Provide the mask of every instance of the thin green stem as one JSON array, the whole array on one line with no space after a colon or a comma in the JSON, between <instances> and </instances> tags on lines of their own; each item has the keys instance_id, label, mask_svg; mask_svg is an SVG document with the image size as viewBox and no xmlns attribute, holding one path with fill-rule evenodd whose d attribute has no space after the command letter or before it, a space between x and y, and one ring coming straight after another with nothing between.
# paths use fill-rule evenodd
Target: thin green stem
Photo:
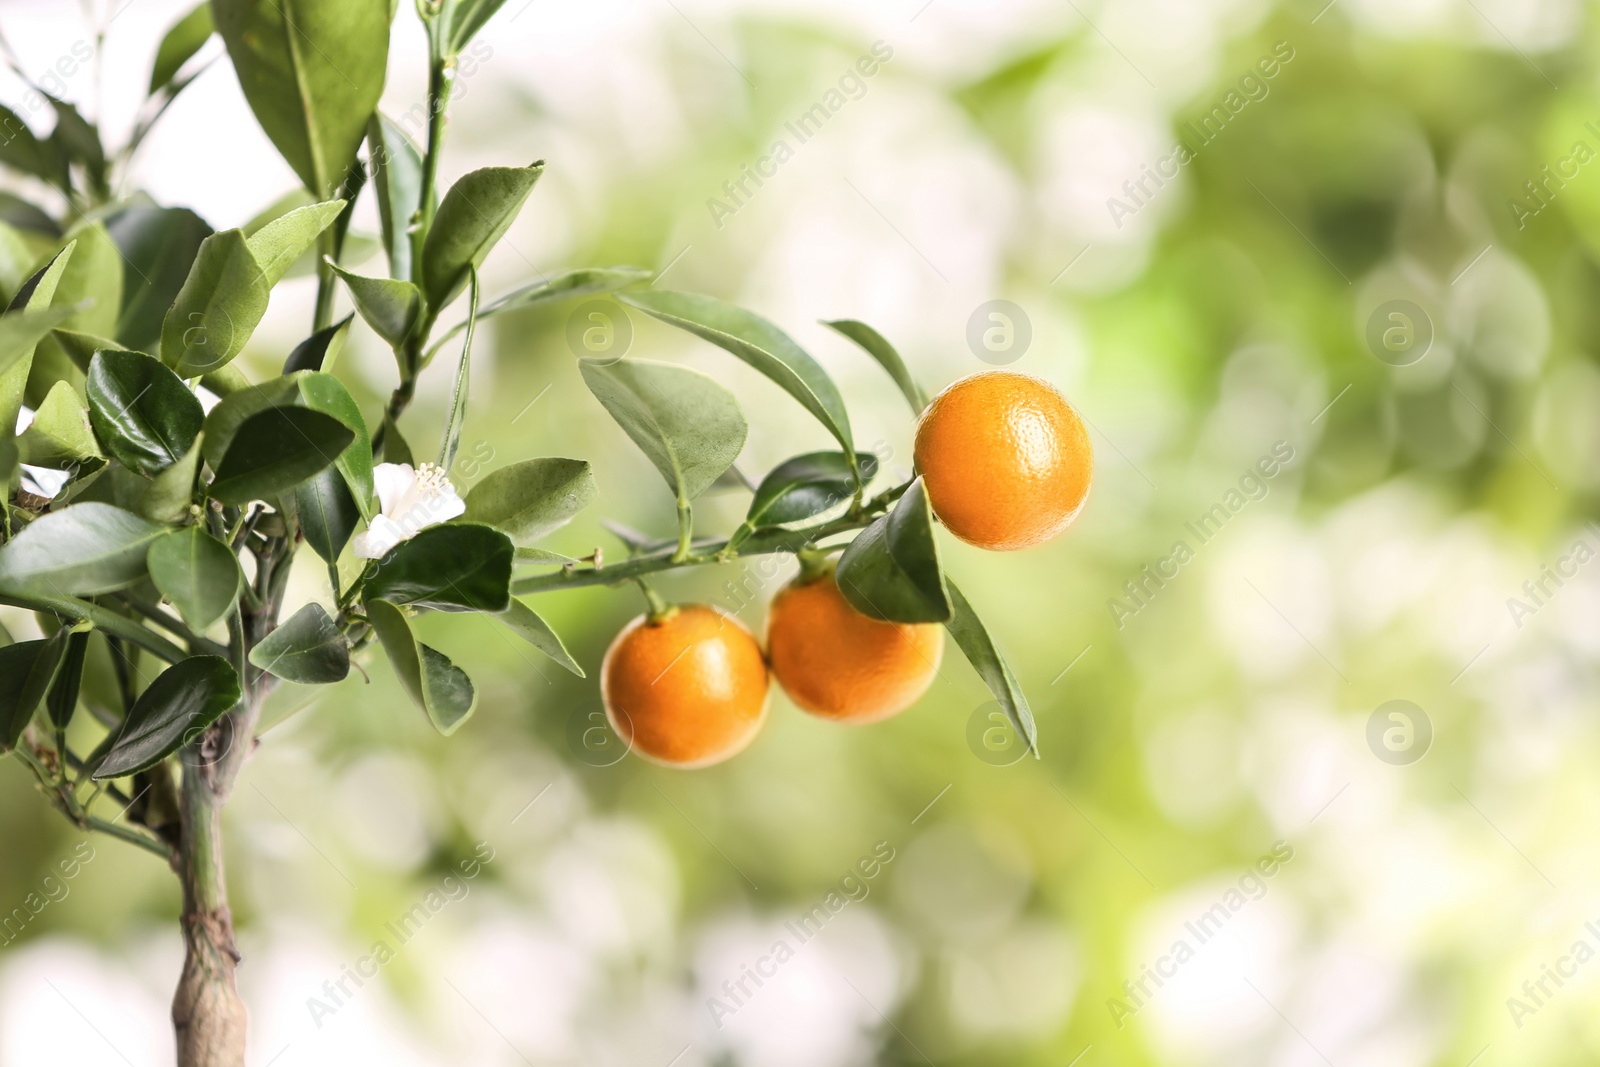
<instances>
[{"instance_id":1,"label":"thin green stem","mask_svg":"<svg viewBox=\"0 0 1600 1067\"><path fill-rule=\"evenodd\" d=\"M335 275L330 257L334 254L332 226L322 232L318 237L319 253L317 260L317 294L312 327L313 334L323 329L331 324L335 291Z\"/></svg>"},{"instance_id":2,"label":"thin green stem","mask_svg":"<svg viewBox=\"0 0 1600 1067\"><path fill-rule=\"evenodd\" d=\"M193 652L215 655L225 655L225 649L219 644L195 633L179 620L162 611L157 607L144 603L129 595L123 594L118 598L129 607L147 620L159 626L170 634L186 642Z\"/></svg>"},{"instance_id":3,"label":"thin green stem","mask_svg":"<svg viewBox=\"0 0 1600 1067\"><path fill-rule=\"evenodd\" d=\"M115 635L141 647L169 663L176 663L188 658L188 653L160 635L109 609L74 597L34 595L0 594L0 603L32 610L48 610L67 616L87 620L106 633Z\"/></svg>"},{"instance_id":4,"label":"thin green stem","mask_svg":"<svg viewBox=\"0 0 1600 1067\"><path fill-rule=\"evenodd\" d=\"M87 816L85 823L87 828L122 840L135 845L160 857L170 863L174 862L175 852L171 847L151 835L92 816Z\"/></svg>"},{"instance_id":5,"label":"thin green stem","mask_svg":"<svg viewBox=\"0 0 1600 1067\"><path fill-rule=\"evenodd\" d=\"M671 558L672 563L681 563L688 559L692 548L692 533L693 529L692 510L689 501L681 497L677 500L677 513L679 532L677 549Z\"/></svg>"},{"instance_id":6,"label":"thin green stem","mask_svg":"<svg viewBox=\"0 0 1600 1067\"><path fill-rule=\"evenodd\" d=\"M445 28L440 25L441 19L429 24L430 61L428 95L430 111L427 142L423 162L419 201L409 229L412 252L412 280L420 287L423 282L423 249L428 231L433 222L437 192L437 172L444 130L445 114L453 85L455 60L442 55L442 38Z\"/></svg>"}]
</instances>

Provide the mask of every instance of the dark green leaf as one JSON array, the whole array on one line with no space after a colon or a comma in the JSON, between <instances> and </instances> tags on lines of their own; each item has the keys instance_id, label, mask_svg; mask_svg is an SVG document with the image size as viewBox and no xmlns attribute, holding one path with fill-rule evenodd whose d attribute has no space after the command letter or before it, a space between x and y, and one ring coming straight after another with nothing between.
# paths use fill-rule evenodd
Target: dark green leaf
<instances>
[{"instance_id":1,"label":"dark green leaf","mask_svg":"<svg viewBox=\"0 0 1600 1067\"><path fill-rule=\"evenodd\" d=\"M0 753L8 752L15 748L57 671L64 648L62 642L52 638L14 643L0 649Z\"/></svg>"},{"instance_id":2,"label":"dark green leaf","mask_svg":"<svg viewBox=\"0 0 1600 1067\"><path fill-rule=\"evenodd\" d=\"M427 528L390 551L371 573L364 588L363 597L444 610L473 610L500 613L508 608L514 549L507 535L482 524L451 523Z\"/></svg>"},{"instance_id":3,"label":"dark green leaf","mask_svg":"<svg viewBox=\"0 0 1600 1067\"><path fill-rule=\"evenodd\" d=\"M402 685L417 705L423 709L436 729L446 737L460 727L474 709L476 695L469 678L444 655L416 640L409 622L400 608L381 600L370 600L366 605L370 621L393 665Z\"/></svg>"},{"instance_id":4,"label":"dark green leaf","mask_svg":"<svg viewBox=\"0 0 1600 1067\"><path fill-rule=\"evenodd\" d=\"M747 436L747 424L734 396L708 376L684 367L641 360L604 361L586 357L579 360L581 373L593 394L658 469L681 502L688 502L709 486L736 460Z\"/></svg>"},{"instance_id":5,"label":"dark green leaf","mask_svg":"<svg viewBox=\"0 0 1600 1067\"><path fill-rule=\"evenodd\" d=\"M506 0L457 0L446 35L448 53L454 55L460 52L495 14L504 6Z\"/></svg>"},{"instance_id":6,"label":"dark green leaf","mask_svg":"<svg viewBox=\"0 0 1600 1067\"><path fill-rule=\"evenodd\" d=\"M379 209L382 235L390 266L391 278L412 279L410 221L420 202L423 164L420 151L403 129L380 114L374 114L367 128L369 154Z\"/></svg>"},{"instance_id":7,"label":"dark green leaf","mask_svg":"<svg viewBox=\"0 0 1600 1067\"><path fill-rule=\"evenodd\" d=\"M1001 706L1011 724L1037 758L1039 756L1036 725L1025 693L984 625L955 584L946 583L954 613L946 623L946 627Z\"/></svg>"},{"instance_id":8,"label":"dark green leaf","mask_svg":"<svg viewBox=\"0 0 1600 1067\"><path fill-rule=\"evenodd\" d=\"M390 26L390 0L271 0L212 0L216 28L225 42L247 101L269 138L313 195L332 195L355 157L368 121L382 92L386 72Z\"/></svg>"},{"instance_id":9,"label":"dark green leaf","mask_svg":"<svg viewBox=\"0 0 1600 1067\"><path fill-rule=\"evenodd\" d=\"M234 229L214 234L203 241L189 274L161 326L161 359L183 378L196 377L226 365L242 349L266 311L271 289L241 230Z\"/></svg>"},{"instance_id":10,"label":"dark green leaf","mask_svg":"<svg viewBox=\"0 0 1600 1067\"><path fill-rule=\"evenodd\" d=\"M6 135L0 142L0 163L21 173L38 177L59 190L65 190L68 185L67 165L56 144L40 140L16 113L5 107L0 107L0 130Z\"/></svg>"},{"instance_id":11,"label":"dark green leaf","mask_svg":"<svg viewBox=\"0 0 1600 1067\"><path fill-rule=\"evenodd\" d=\"M854 472L846 457L840 452L822 451L793 457L772 470L756 489L745 520L729 540L728 547L734 549L758 528L800 521L818 515L852 499L855 489ZM877 460L871 453L859 452L856 457L862 480L869 480L876 474Z\"/></svg>"},{"instance_id":12,"label":"dark green leaf","mask_svg":"<svg viewBox=\"0 0 1600 1067\"><path fill-rule=\"evenodd\" d=\"M152 71L148 92L153 95L170 84L180 69L203 47L214 31L214 27L210 4L208 0L199 4L169 29L159 45Z\"/></svg>"},{"instance_id":13,"label":"dark green leaf","mask_svg":"<svg viewBox=\"0 0 1600 1067\"><path fill-rule=\"evenodd\" d=\"M0 192L0 220L19 230L54 238L61 236L61 227L47 212L30 202L8 192Z\"/></svg>"},{"instance_id":14,"label":"dark green leaf","mask_svg":"<svg viewBox=\"0 0 1600 1067\"><path fill-rule=\"evenodd\" d=\"M269 498L292 488L332 463L355 439L354 433L331 415L301 407L272 407L250 416L239 427L218 469L209 494L225 504L243 504L252 500Z\"/></svg>"},{"instance_id":15,"label":"dark green leaf","mask_svg":"<svg viewBox=\"0 0 1600 1067\"><path fill-rule=\"evenodd\" d=\"M144 517L158 523L174 523L184 519L193 502L195 481L201 459L201 446L197 442L179 461L158 474L149 482L135 504L135 510Z\"/></svg>"},{"instance_id":16,"label":"dark green leaf","mask_svg":"<svg viewBox=\"0 0 1600 1067\"><path fill-rule=\"evenodd\" d=\"M382 462L399 464L415 467L413 454L395 422L385 413L383 425L384 431L382 447Z\"/></svg>"},{"instance_id":17,"label":"dark green leaf","mask_svg":"<svg viewBox=\"0 0 1600 1067\"><path fill-rule=\"evenodd\" d=\"M875 618L904 623L949 622L953 609L941 571L931 511L920 477L898 501L893 511L872 523L842 554L836 572L837 587L858 611Z\"/></svg>"},{"instance_id":18,"label":"dark green leaf","mask_svg":"<svg viewBox=\"0 0 1600 1067\"><path fill-rule=\"evenodd\" d=\"M334 265L334 269L345 282L357 311L368 325L392 347L398 348L416 326L421 312L422 300L420 291L410 281L366 277L352 273Z\"/></svg>"},{"instance_id":19,"label":"dark green leaf","mask_svg":"<svg viewBox=\"0 0 1600 1067\"><path fill-rule=\"evenodd\" d=\"M198 526L190 526L152 542L148 552L147 564L152 581L165 599L171 602L191 629L202 633L228 614L236 602L244 581L237 558L229 548Z\"/></svg>"},{"instance_id":20,"label":"dark green leaf","mask_svg":"<svg viewBox=\"0 0 1600 1067\"><path fill-rule=\"evenodd\" d=\"M539 615L520 601L513 599L506 611L494 617L564 668L581 678L587 675L572 657L558 636Z\"/></svg>"},{"instance_id":21,"label":"dark green leaf","mask_svg":"<svg viewBox=\"0 0 1600 1067\"><path fill-rule=\"evenodd\" d=\"M301 401L308 408L332 416L354 433L353 441L339 455L335 462L338 472L345 480L358 510L363 518L370 519L374 513L372 502L374 493L373 460L370 439L359 407L341 382L330 374L319 372L306 372L298 375Z\"/></svg>"},{"instance_id":22,"label":"dark green leaf","mask_svg":"<svg viewBox=\"0 0 1600 1067\"><path fill-rule=\"evenodd\" d=\"M46 704L52 724L59 730L65 730L69 724L77 706L90 633L89 629L74 629L64 626L60 632L68 633L66 648L60 668L47 694Z\"/></svg>"},{"instance_id":23,"label":"dark green leaf","mask_svg":"<svg viewBox=\"0 0 1600 1067\"><path fill-rule=\"evenodd\" d=\"M340 215L347 203L342 199L334 199L297 208L266 224L246 239L248 248L263 274L268 288L276 285L307 250L311 248L319 236Z\"/></svg>"},{"instance_id":24,"label":"dark green leaf","mask_svg":"<svg viewBox=\"0 0 1600 1067\"><path fill-rule=\"evenodd\" d=\"M18 439L20 461L35 466L64 470L87 464L97 465L103 458L78 395L67 382L57 381L41 405L28 428Z\"/></svg>"},{"instance_id":25,"label":"dark green leaf","mask_svg":"<svg viewBox=\"0 0 1600 1067\"><path fill-rule=\"evenodd\" d=\"M205 461L214 471L219 467L240 426L251 416L271 408L294 405L300 398L298 377L280 377L227 394L207 415L204 422L202 454Z\"/></svg>"},{"instance_id":26,"label":"dark green leaf","mask_svg":"<svg viewBox=\"0 0 1600 1067\"><path fill-rule=\"evenodd\" d=\"M849 417L839 390L820 365L781 330L764 318L736 306L696 294L640 288L622 293L617 298L663 321L697 335L737 356L785 389L827 428L848 454L854 451Z\"/></svg>"},{"instance_id":27,"label":"dark green leaf","mask_svg":"<svg viewBox=\"0 0 1600 1067\"><path fill-rule=\"evenodd\" d=\"M110 592L131 585L145 576L148 545L164 533L164 528L129 512L105 503L84 502L45 515L30 524L0 550L0 589L53 595L89 595Z\"/></svg>"},{"instance_id":28,"label":"dark green leaf","mask_svg":"<svg viewBox=\"0 0 1600 1067\"><path fill-rule=\"evenodd\" d=\"M122 464L145 475L154 475L174 465L191 450L206 418L199 400L176 374L153 357L135 352L110 350L97 353L90 361L86 389L91 423L110 454Z\"/></svg>"},{"instance_id":29,"label":"dark green leaf","mask_svg":"<svg viewBox=\"0 0 1600 1067\"><path fill-rule=\"evenodd\" d=\"M347 676L350 666L350 650L347 640L320 604L308 603L256 644L248 656L251 664L275 676L294 683L311 685L337 683Z\"/></svg>"},{"instance_id":30,"label":"dark green leaf","mask_svg":"<svg viewBox=\"0 0 1600 1067\"><path fill-rule=\"evenodd\" d=\"M317 331L294 349L286 360L283 371L285 375L300 371L319 371L332 368L348 336L349 327L354 317L353 313L336 323Z\"/></svg>"},{"instance_id":31,"label":"dark green leaf","mask_svg":"<svg viewBox=\"0 0 1600 1067\"><path fill-rule=\"evenodd\" d=\"M210 226L188 208L163 208L148 203L135 204L107 218L106 228L124 258L123 303L114 336L130 348L154 350L159 341L164 317L186 281L203 241L213 233Z\"/></svg>"},{"instance_id":32,"label":"dark green leaf","mask_svg":"<svg viewBox=\"0 0 1600 1067\"><path fill-rule=\"evenodd\" d=\"M543 170L542 162L524 168L506 167L483 168L464 175L444 196L426 239L423 255L423 287L429 307L434 314L448 304L467 285L469 270L480 268L490 250L509 228Z\"/></svg>"},{"instance_id":33,"label":"dark green leaf","mask_svg":"<svg viewBox=\"0 0 1600 1067\"><path fill-rule=\"evenodd\" d=\"M141 694L130 711L115 742L92 774L93 779L124 777L152 768L185 744L197 741L205 729L241 701L241 680L227 660L216 656L196 656L184 660L163 671Z\"/></svg>"},{"instance_id":34,"label":"dark green leaf","mask_svg":"<svg viewBox=\"0 0 1600 1067\"><path fill-rule=\"evenodd\" d=\"M875 359L889 374L911 407L914 415L919 415L928 403L927 395L915 380L906 364L895 348L877 331L865 323L854 320L836 320L823 323L853 341Z\"/></svg>"},{"instance_id":35,"label":"dark green leaf","mask_svg":"<svg viewBox=\"0 0 1600 1067\"><path fill-rule=\"evenodd\" d=\"M98 196L110 193L106 181L107 161L99 132L95 125L84 118L74 105L46 93L46 97L56 114L56 123L48 142L56 148L60 157L83 168L89 186Z\"/></svg>"},{"instance_id":36,"label":"dark green leaf","mask_svg":"<svg viewBox=\"0 0 1600 1067\"><path fill-rule=\"evenodd\" d=\"M530 545L564 525L594 498L597 491L589 463L577 459L541 458L518 462L491 472L469 490L465 497L466 509L462 520L489 525L505 533L518 545Z\"/></svg>"},{"instance_id":37,"label":"dark green leaf","mask_svg":"<svg viewBox=\"0 0 1600 1067\"><path fill-rule=\"evenodd\" d=\"M294 497L301 528L308 545L326 562L335 562L352 535L362 516L342 475L333 466L319 472L295 488Z\"/></svg>"}]
</instances>

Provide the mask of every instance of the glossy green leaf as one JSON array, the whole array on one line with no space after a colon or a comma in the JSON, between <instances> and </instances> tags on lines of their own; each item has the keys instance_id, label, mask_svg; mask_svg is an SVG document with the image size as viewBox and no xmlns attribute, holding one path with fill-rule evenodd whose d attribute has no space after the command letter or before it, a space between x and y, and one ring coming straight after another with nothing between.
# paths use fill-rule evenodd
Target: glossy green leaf
<instances>
[{"instance_id":1,"label":"glossy green leaf","mask_svg":"<svg viewBox=\"0 0 1600 1067\"><path fill-rule=\"evenodd\" d=\"M816 516L853 499L855 489L854 472L844 454L833 451L823 451L796 456L774 468L756 488L746 518L729 540L728 549L734 549L760 527L796 522ZM858 452L857 465L863 480L870 480L877 472L877 459L872 453Z\"/></svg>"},{"instance_id":2,"label":"glossy green leaf","mask_svg":"<svg viewBox=\"0 0 1600 1067\"><path fill-rule=\"evenodd\" d=\"M65 730L70 723L78 703L90 634L90 630L64 627L58 633L66 633L66 646L60 667L46 695L46 706L52 725L59 730Z\"/></svg>"},{"instance_id":3,"label":"glossy green leaf","mask_svg":"<svg viewBox=\"0 0 1600 1067\"><path fill-rule=\"evenodd\" d=\"M334 269L345 282L357 311L368 325L392 347L398 348L416 327L422 309L422 297L417 287L408 281L366 277L354 274L335 265Z\"/></svg>"},{"instance_id":4,"label":"glossy green leaf","mask_svg":"<svg viewBox=\"0 0 1600 1067\"><path fill-rule=\"evenodd\" d=\"M946 583L954 612L945 626L1001 706L1010 723L1038 759L1037 728L1025 693L988 631L967 600L954 583Z\"/></svg>"},{"instance_id":5,"label":"glossy green leaf","mask_svg":"<svg viewBox=\"0 0 1600 1067\"><path fill-rule=\"evenodd\" d=\"M294 348L285 362L283 373L287 375L299 371L314 371L331 370L347 339L350 325L354 318L353 313L336 323L317 331Z\"/></svg>"},{"instance_id":6,"label":"glossy green leaf","mask_svg":"<svg viewBox=\"0 0 1600 1067\"><path fill-rule=\"evenodd\" d=\"M206 0L196 6L168 30L158 47L147 92L153 95L170 84L181 68L203 47L214 31L210 2Z\"/></svg>"},{"instance_id":7,"label":"glossy green leaf","mask_svg":"<svg viewBox=\"0 0 1600 1067\"><path fill-rule=\"evenodd\" d=\"M0 753L8 752L15 748L33 715L57 675L66 644L66 634L63 628L58 637L20 642L0 648Z\"/></svg>"},{"instance_id":8,"label":"glossy green leaf","mask_svg":"<svg viewBox=\"0 0 1600 1067\"><path fill-rule=\"evenodd\" d=\"M742 448L749 428L734 396L708 376L684 367L641 360L604 361L586 357L579 360L580 369L588 388L661 473L680 501L693 500L731 466Z\"/></svg>"},{"instance_id":9,"label":"glossy green leaf","mask_svg":"<svg viewBox=\"0 0 1600 1067\"><path fill-rule=\"evenodd\" d=\"M827 428L848 454L854 452L851 426L842 396L822 367L779 328L762 317L736 306L701 295L653 289L635 289L618 294L620 300L678 328L686 330L734 354L785 389Z\"/></svg>"},{"instance_id":10,"label":"glossy green leaf","mask_svg":"<svg viewBox=\"0 0 1600 1067\"><path fill-rule=\"evenodd\" d=\"M447 52L453 55L459 53L479 32L483 27L504 5L507 0L457 0L453 7L451 20L445 34Z\"/></svg>"},{"instance_id":11,"label":"glossy green leaf","mask_svg":"<svg viewBox=\"0 0 1600 1067\"><path fill-rule=\"evenodd\" d=\"M322 232L333 223L346 206L346 200L334 199L297 208L268 223L246 238L247 246L263 275L269 289L285 277L299 258L310 249Z\"/></svg>"},{"instance_id":12,"label":"glossy green leaf","mask_svg":"<svg viewBox=\"0 0 1600 1067\"><path fill-rule=\"evenodd\" d=\"M509 603L514 549L507 535L481 524L450 523L424 529L389 552L369 575L363 593L365 598L446 610L505 611Z\"/></svg>"},{"instance_id":13,"label":"glossy green leaf","mask_svg":"<svg viewBox=\"0 0 1600 1067\"><path fill-rule=\"evenodd\" d=\"M386 75L390 26L390 0L211 0L217 30L224 41L248 103L265 132L310 192L322 197L333 193L354 160L368 121L381 95Z\"/></svg>"},{"instance_id":14,"label":"glossy green leaf","mask_svg":"<svg viewBox=\"0 0 1600 1067\"><path fill-rule=\"evenodd\" d=\"M443 197L424 244L422 271L423 287L429 307L436 314L467 286L469 271L481 267L490 250L509 228L543 170L542 162L526 167L489 167L467 173Z\"/></svg>"},{"instance_id":15,"label":"glossy green leaf","mask_svg":"<svg viewBox=\"0 0 1600 1067\"><path fill-rule=\"evenodd\" d=\"M326 562L335 562L353 534L362 517L343 476L332 466L315 474L294 489L294 500L302 532L308 545Z\"/></svg>"},{"instance_id":16,"label":"glossy green leaf","mask_svg":"<svg viewBox=\"0 0 1600 1067\"><path fill-rule=\"evenodd\" d=\"M163 320L187 279L203 242L212 235L212 228L188 208L164 208L148 203L137 203L106 218L107 231L122 254L124 267L123 303L113 336L130 348L154 351L159 342Z\"/></svg>"},{"instance_id":17,"label":"glossy green leaf","mask_svg":"<svg viewBox=\"0 0 1600 1067\"><path fill-rule=\"evenodd\" d=\"M95 354L90 363L85 387L91 423L110 454L123 465L148 476L159 473L178 462L191 449L206 419L201 403L176 374L154 358L137 352L110 350Z\"/></svg>"},{"instance_id":18,"label":"glossy green leaf","mask_svg":"<svg viewBox=\"0 0 1600 1067\"><path fill-rule=\"evenodd\" d=\"M392 663L403 687L440 733L447 736L460 727L474 709L476 694L469 678L444 655L417 641L408 620L400 608L381 600L369 600L366 604L369 620Z\"/></svg>"},{"instance_id":19,"label":"glossy green leaf","mask_svg":"<svg viewBox=\"0 0 1600 1067\"><path fill-rule=\"evenodd\" d=\"M236 602L245 579L235 554L225 545L196 525L172 532L151 544L146 558L150 576L161 595L173 604L191 629L202 633L228 614Z\"/></svg>"},{"instance_id":20,"label":"glossy green leaf","mask_svg":"<svg viewBox=\"0 0 1600 1067\"><path fill-rule=\"evenodd\" d=\"M175 463L153 477L135 503L134 510L145 518L157 523L175 523L186 517L193 503L195 481L201 458L201 446L198 442Z\"/></svg>"},{"instance_id":21,"label":"glossy green leaf","mask_svg":"<svg viewBox=\"0 0 1600 1067\"><path fill-rule=\"evenodd\" d=\"M386 413L383 422L384 434L382 445L382 462L416 466L412 451L397 425Z\"/></svg>"},{"instance_id":22,"label":"glossy green leaf","mask_svg":"<svg viewBox=\"0 0 1600 1067\"><path fill-rule=\"evenodd\" d=\"M857 320L836 320L823 323L854 342L876 360L891 377L911 407L914 415L919 415L928 403L928 396L916 381L899 353L880 333L870 326Z\"/></svg>"},{"instance_id":23,"label":"glossy green leaf","mask_svg":"<svg viewBox=\"0 0 1600 1067\"><path fill-rule=\"evenodd\" d=\"M466 509L462 521L483 523L506 533L517 546L530 545L569 522L573 516L593 499L597 490L589 463L580 459L540 458L518 462L492 471L470 489L465 497Z\"/></svg>"},{"instance_id":24,"label":"glossy green leaf","mask_svg":"<svg viewBox=\"0 0 1600 1067\"><path fill-rule=\"evenodd\" d=\"M469 303L467 327L458 359L445 428L442 434L438 465L447 472L454 464L465 422L470 381L470 358L478 313L479 285L476 269L469 269Z\"/></svg>"},{"instance_id":25,"label":"glossy green leaf","mask_svg":"<svg viewBox=\"0 0 1600 1067\"><path fill-rule=\"evenodd\" d=\"M836 583L847 600L859 611L871 617L905 623L949 622L953 609L942 573L933 527L933 517L920 477L899 500L894 509L863 531L841 556L836 571Z\"/></svg>"},{"instance_id":26,"label":"glossy green leaf","mask_svg":"<svg viewBox=\"0 0 1600 1067\"><path fill-rule=\"evenodd\" d=\"M499 313L526 309L563 299L620 289L648 280L653 274L649 270L631 267L585 268L558 273L546 280L517 289L480 307L478 314L479 319ZM441 344L465 328L464 321L452 327L435 344Z\"/></svg>"},{"instance_id":27,"label":"glossy green leaf","mask_svg":"<svg viewBox=\"0 0 1600 1067\"><path fill-rule=\"evenodd\" d=\"M496 619L561 666L581 678L586 676L580 665L575 661L559 637L537 613L520 601L513 599L506 611L495 615Z\"/></svg>"},{"instance_id":28,"label":"glossy green leaf","mask_svg":"<svg viewBox=\"0 0 1600 1067\"><path fill-rule=\"evenodd\" d=\"M19 532L14 539L0 548L0 589L54 595L89 595L109 592L131 585L145 576L148 545L164 533L164 528L110 504L85 502L46 514Z\"/></svg>"},{"instance_id":29,"label":"glossy green leaf","mask_svg":"<svg viewBox=\"0 0 1600 1067\"><path fill-rule=\"evenodd\" d=\"M389 262L391 278L412 279L410 221L420 202L423 168L422 153L404 130L381 114L374 114L368 125L367 134L370 165L379 208L382 237Z\"/></svg>"},{"instance_id":30,"label":"glossy green leaf","mask_svg":"<svg viewBox=\"0 0 1600 1067\"><path fill-rule=\"evenodd\" d=\"M117 739L91 776L95 779L125 777L151 768L186 744L197 741L205 729L240 702L242 691L239 676L227 660L216 656L192 656L164 670L139 696L117 735Z\"/></svg>"},{"instance_id":31,"label":"glossy green leaf","mask_svg":"<svg viewBox=\"0 0 1600 1067\"><path fill-rule=\"evenodd\" d=\"M75 391L66 382L58 381L52 388L27 429L18 439L20 461L35 466L64 470L100 462L104 458L97 444L86 413Z\"/></svg>"},{"instance_id":32,"label":"glossy green leaf","mask_svg":"<svg viewBox=\"0 0 1600 1067\"><path fill-rule=\"evenodd\" d=\"M373 460L371 443L359 406L341 382L330 374L319 372L306 372L298 375L301 402L308 408L332 416L353 433L353 440L339 455L334 463L345 481L362 518L369 519L375 514L372 501L374 495Z\"/></svg>"},{"instance_id":33,"label":"glossy green leaf","mask_svg":"<svg viewBox=\"0 0 1600 1067\"><path fill-rule=\"evenodd\" d=\"M263 671L290 682L309 685L336 683L344 679L350 670L350 649L347 640L322 606L316 603L308 603L256 644L249 654L250 663Z\"/></svg>"},{"instance_id":34,"label":"glossy green leaf","mask_svg":"<svg viewBox=\"0 0 1600 1067\"><path fill-rule=\"evenodd\" d=\"M271 289L241 230L234 229L213 234L203 242L185 282L163 320L160 345L162 361L183 378L196 377L226 365L241 351L266 311Z\"/></svg>"},{"instance_id":35,"label":"glossy green leaf","mask_svg":"<svg viewBox=\"0 0 1600 1067\"><path fill-rule=\"evenodd\" d=\"M300 397L298 378L285 376L269 380L231 393L225 397L206 415L203 427L203 459L214 471L219 467L240 426L251 416L274 407L288 406L297 403Z\"/></svg>"},{"instance_id":36,"label":"glossy green leaf","mask_svg":"<svg viewBox=\"0 0 1600 1067\"><path fill-rule=\"evenodd\" d=\"M292 488L333 463L355 438L354 433L331 415L301 407L272 407L248 417L235 433L210 488L211 497L226 504L244 504L252 500L269 498Z\"/></svg>"}]
</instances>

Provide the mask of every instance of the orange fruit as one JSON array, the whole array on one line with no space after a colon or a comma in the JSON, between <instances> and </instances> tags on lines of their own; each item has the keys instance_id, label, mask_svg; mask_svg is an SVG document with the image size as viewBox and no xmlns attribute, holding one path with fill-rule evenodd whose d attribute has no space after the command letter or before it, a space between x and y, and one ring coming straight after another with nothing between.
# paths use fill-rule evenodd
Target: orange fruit
<instances>
[{"instance_id":1,"label":"orange fruit","mask_svg":"<svg viewBox=\"0 0 1600 1067\"><path fill-rule=\"evenodd\" d=\"M956 381L934 398L919 418L913 452L933 511L955 537L984 549L1010 551L1038 545L1060 534L1080 512L1089 491L1093 472L1092 444L1080 417L1054 385L1035 377L1011 371L984 371Z\"/></svg>"},{"instance_id":2,"label":"orange fruit","mask_svg":"<svg viewBox=\"0 0 1600 1067\"><path fill-rule=\"evenodd\" d=\"M903 624L878 620L860 613L841 595L830 568L818 577L797 579L779 592L769 608L767 639L773 673L793 702L807 713L841 722L866 723L883 720L911 706L929 687L937 673L944 645L942 627L936 624Z\"/></svg>"},{"instance_id":3,"label":"orange fruit","mask_svg":"<svg viewBox=\"0 0 1600 1067\"><path fill-rule=\"evenodd\" d=\"M754 739L765 717L768 693L768 670L760 648L753 636L735 620L701 604L670 608L660 616L640 615L615 637L602 662L601 690L609 721L619 736L643 756L663 764L687 768L712 765L738 753Z\"/></svg>"}]
</instances>

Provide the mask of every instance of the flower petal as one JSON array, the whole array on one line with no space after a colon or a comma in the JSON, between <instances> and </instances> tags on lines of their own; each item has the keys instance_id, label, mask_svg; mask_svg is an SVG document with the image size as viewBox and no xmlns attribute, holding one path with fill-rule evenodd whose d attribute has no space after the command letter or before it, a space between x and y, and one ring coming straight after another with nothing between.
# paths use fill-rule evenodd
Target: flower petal
<instances>
[{"instance_id":1,"label":"flower petal","mask_svg":"<svg viewBox=\"0 0 1600 1067\"><path fill-rule=\"evenodd\" d=\"M390 515L415 483L417 474L409 464L379 463L374 468L373 473L375 486L380 502L380 510Z\"/></svg>"},{"instance_id":2,"label":"flower petal","mask_svg":"<svg viewBox=\"0 0 1600 1067\"><path fill-rule=\"evenodd\" d=\"M396 546L410 537L411 533L385 515L377 515L367 530L357 534L352 540L351 546L353 555L358 558L369 559L380 559Z\"/></svg>"}]
</instances>

